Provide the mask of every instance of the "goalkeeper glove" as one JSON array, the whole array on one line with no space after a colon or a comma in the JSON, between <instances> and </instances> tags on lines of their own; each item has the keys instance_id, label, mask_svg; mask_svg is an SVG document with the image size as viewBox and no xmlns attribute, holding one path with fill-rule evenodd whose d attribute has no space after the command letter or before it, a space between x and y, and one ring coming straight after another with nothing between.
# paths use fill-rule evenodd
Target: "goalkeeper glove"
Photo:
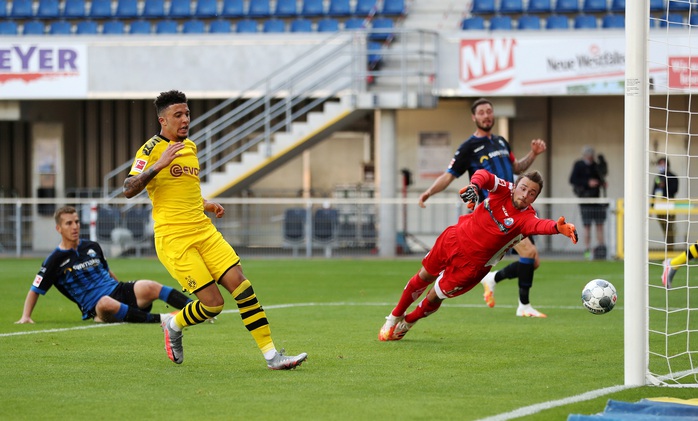
<instances>
[{"instance_id":1,"label":"goalkeeper glove","mask_svg":"<svg viewBox=\"0 0 698 421\"><path fill-rule=\"evenodd\" d=\"M466 203L468 208L472 210L477 206L479 199L479 189L477 185L473 184L469 184L468 186L460 190L460 196L462 200Z\"/></svg>"},{"instance_id":2,"label":"goalkeeper glove","mask_svg":"<svg viewBox=\"0 0 698 421\"><path fill-rule=\"evenodd\" d=\"M574 224L566 223L563 215L557 220L556 227L559 233L563 234L571 239L573 244L577 244L578 240L578 234Z\"/></svg>"}]
</instances>

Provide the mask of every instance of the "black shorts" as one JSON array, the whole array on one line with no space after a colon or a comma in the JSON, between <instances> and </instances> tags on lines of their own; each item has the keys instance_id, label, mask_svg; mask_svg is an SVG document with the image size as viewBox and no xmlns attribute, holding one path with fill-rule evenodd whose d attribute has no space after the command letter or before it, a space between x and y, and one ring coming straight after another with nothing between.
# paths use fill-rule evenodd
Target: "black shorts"
<instances>
[{"instance_id":1,"label":"black shorts","mask_svg":"<svg viewBox=\"0 0 698 421\"><path fill-rule=\"evenodd\" d=\"M585 205L580 205L581 212L582 216L582 221L584 226L588 226L593 223L598 224L603 224L606 219L607 209L607 205L603 204L589 204Z\"/></svg>"},{"instance_id":2,"label":"black shorts","mask_svg":"<svg viewBox=\"0 0 698 421\"><path fill-rule=\"evenodd\" d=\"M136 281L131 281L129 282L119 282L116 288L112 292L109 296L117 301L127 305L130 307L139 308L137 304L137 300L134 289ZM147 306L139 309L143 311L148 312L152 309L152 303ZM89 313L91 317L95 317L97 312L93 308Z\"/></svg>"}]
</instances>

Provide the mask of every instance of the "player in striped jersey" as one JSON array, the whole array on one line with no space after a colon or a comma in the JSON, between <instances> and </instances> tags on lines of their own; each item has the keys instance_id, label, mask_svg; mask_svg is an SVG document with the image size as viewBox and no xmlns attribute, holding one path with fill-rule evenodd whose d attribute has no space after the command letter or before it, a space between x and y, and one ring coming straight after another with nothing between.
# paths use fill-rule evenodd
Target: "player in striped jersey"
<instances>
[{"instance_id":1,"label":"player in striped jersey","mask_svg":"<svg viewBox=\"0 0 698 421\"><path fill-rule=\"evenodd\" d=\"M495 121L493 105L489 100L482 98L474 101L471 108L472 119L477 128L471 137L460 145L446 171L434 181L432 185L420 195L419 204L423 208L429 197L444 190L457 178L468 172L471 176L480 168L491 172L501 179L514 182L514 174L521 174L528 169L538 155L546 150L546 143L540 139L531 140L531 150L523 159L516 159L507 141L502 137L491 132ZM514 248L519 256L519 260L498 271L487 274L482 281L484 289L484 299L489 307L495 307L494 295L495 285L502 280L517 277L519 282L519 305L515 315L525 317L548 317L531 306L529 296L533 281L534 271L539 265L538 251L530 238L526 238ZM480 192L483 200L486 193Z\"/></svg>"}]
</instances>

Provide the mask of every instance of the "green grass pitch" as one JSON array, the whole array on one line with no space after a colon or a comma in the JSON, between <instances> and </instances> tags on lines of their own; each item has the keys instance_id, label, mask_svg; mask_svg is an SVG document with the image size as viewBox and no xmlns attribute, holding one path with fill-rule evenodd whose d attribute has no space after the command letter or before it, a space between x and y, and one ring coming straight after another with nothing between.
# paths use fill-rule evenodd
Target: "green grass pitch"
<instances>
[{"instance_id":1,"label":"green grass pitch","mask_svg":"<svg viewBox=\"0 0 698 421\"><path fill-rule=\"evenodd\" d=\"M485 307L480 286L463 296L445 302L439 312L419 322L402 341L384 343L377 340L377 332L407 281L420 267L420 257L396 260L291 260L247 259L243 267L267 312L276 346L291 353L308 352L309 360L297 370L280 372L268 370L249 333L243 328L232 299L227 296L226 311L214 322L185 330L185 362L179 367L166 358L160 326L131 324L101 325L81 321L77 307L54 290L40 299L33 316L35 325L17 325L26 293L40 265L40 259L0 259L0 369L3 379L0 419L55 420L119 419L208 420L252 419L275 420L476 420L623 384L623 262L574 262L543 260L531 294L533 305L550 316L546 319L515 318L518 288L515 279L502 282L496 289L497 307ZM561 405L519 418L533 420L563 420L571 413L600 413L609 398L632 402L652 396L695 397L695 389L643 387L623 390L581 402ZM580 298L582 287L593 278L606 278L618 288L619 302L610 314L595 316L584 310ZM176 285L156 259L111 259L111 268L121 280L154 279L170 286ZM155 311L171 311L157 301Z\"/></svg>"}]
</instances>

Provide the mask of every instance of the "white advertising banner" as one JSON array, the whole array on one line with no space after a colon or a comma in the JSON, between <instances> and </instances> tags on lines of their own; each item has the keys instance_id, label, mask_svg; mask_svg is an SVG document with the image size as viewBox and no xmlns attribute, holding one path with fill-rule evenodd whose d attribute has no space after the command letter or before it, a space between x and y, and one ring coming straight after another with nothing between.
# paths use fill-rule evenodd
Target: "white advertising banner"
<instances>
[{"instance_id":1,"label":"white advertising banner","mask_svg":"<svg viewBox=\"0 0 698 421\"><path fill-rule=\"evenodd\" d=\"M82 44L72 43L43 43L1 42L0 47L0 100L9 99L63 99L86 98L88 91L87 46Z\"/></svg>"}]
</instances>

